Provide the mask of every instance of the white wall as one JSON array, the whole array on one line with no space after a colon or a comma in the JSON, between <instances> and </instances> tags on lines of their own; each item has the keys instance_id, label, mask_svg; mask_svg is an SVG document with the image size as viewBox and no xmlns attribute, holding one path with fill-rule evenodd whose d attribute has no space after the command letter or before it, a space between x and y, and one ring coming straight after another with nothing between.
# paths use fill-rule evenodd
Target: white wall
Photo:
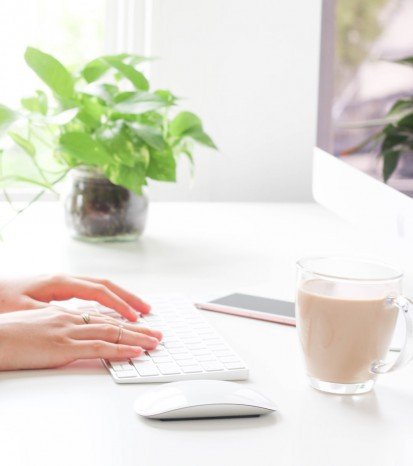
<instances>
[{"instance_id":1,"label":"white wall","mask_svg":"<svg viewBox=\"0 0 413 466\"><path fill-rule=\"evenodd\" d=\"M311 157L316 135L316 118L321 0L146 0L146 5L152 5L151 54L161 58L152 67L152 81L155 87L170 88L179 96L186 97L181 104L197 113L204 119L205 129L214 137L221 153L215 154L201 149L198 154L195 179L192 184L187 166L181 167L178 185L152 184L150 188L150 198L158 200L265 201L292 200L311 200Z\"/></svg>"}]
</instances>

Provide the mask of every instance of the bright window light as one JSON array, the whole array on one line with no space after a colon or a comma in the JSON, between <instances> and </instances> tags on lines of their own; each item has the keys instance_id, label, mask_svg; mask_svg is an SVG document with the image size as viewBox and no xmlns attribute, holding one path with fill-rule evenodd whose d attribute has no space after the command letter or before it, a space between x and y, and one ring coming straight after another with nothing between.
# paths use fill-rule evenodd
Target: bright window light
<instances>
[{"instance_id":1,"label":"bright window light","mask_svg":"<svg viewBox=\"0 0 413 466\"><path fill-rule=\"evenodd\" d=\"M69 67L75 66L104 53L104 34L106 2L101 0L11 0L2 2L2 13L0 17L0 40L2 44L2 72L0 76L0 102L13 107L18 106L21 97L32 94L34 89L42 85L34 74L26 65L23 57L25 49L28 45L38 48L55 56Z\"/></svg>"}]
</instances>

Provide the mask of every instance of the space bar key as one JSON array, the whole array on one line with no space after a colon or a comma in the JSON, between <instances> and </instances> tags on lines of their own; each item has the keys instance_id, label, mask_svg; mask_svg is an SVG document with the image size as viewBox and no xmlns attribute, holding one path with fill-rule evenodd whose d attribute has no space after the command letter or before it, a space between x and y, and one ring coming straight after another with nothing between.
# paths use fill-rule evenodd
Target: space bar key
<instances>
[{"instance_id":1,"label":"space bar key","mask_svg":"<svg viewBox=\"0 0 413 466\"><path fill-rule=\"evenodd\" d=\"M148 376L152 376L159 375L159 372L155 364L151 361L144 361L136 360L132 362L139 375L143 377Z\"/></svg>"}]
</instances>

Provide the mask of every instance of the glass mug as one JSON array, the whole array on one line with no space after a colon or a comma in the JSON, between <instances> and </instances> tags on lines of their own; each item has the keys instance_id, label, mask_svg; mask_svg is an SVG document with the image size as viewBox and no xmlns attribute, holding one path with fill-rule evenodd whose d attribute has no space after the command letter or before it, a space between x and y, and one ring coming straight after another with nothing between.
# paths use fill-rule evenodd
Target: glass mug
<instances>
[{"instance_id":1,"label":"glass mug","mask_svg":"<svg viewBox=\"0 0 413 466\"><path fill-rule=\"evenodd\" d=\"M298 276L296 306L297 327L309 379L311 386L321 391L338 394L359 394L369 392L373 387L378 374L388 373L408 363L413 357L413 332L411 303L409 299L401 295L403 275L401 271L382 263L359 259L339 257L314 257L301 259L297 262ZM404 345L398 357L389 363L385 361L394 331L399 311L404 314L406 326L406 336Z\"/></svg>"}]
</instances>

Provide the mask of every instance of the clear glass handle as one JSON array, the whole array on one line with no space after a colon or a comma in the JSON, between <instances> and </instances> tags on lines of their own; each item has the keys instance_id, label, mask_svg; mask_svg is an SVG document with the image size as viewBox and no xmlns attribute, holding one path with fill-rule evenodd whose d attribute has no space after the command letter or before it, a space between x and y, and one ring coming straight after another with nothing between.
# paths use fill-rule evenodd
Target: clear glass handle
<instances>
[{"instance_id":1,"label":"clear glass handle","mask_svg":"<svg viewBox=\"0 0 413 466\"><path fill-rule=\"evenodd\" d=\"M387 299L387 304L396 306L403 315L405 320L405 325L406 333L404 345L400 352L398 357L393 361L389 362L380 361L372 363L371 372L377 374L382 374L391 372L409 363L413 358L413 329L412 312L411 307L413 304L411 300L403 296L389 296Z\"/></svg>"}]
</instances>

